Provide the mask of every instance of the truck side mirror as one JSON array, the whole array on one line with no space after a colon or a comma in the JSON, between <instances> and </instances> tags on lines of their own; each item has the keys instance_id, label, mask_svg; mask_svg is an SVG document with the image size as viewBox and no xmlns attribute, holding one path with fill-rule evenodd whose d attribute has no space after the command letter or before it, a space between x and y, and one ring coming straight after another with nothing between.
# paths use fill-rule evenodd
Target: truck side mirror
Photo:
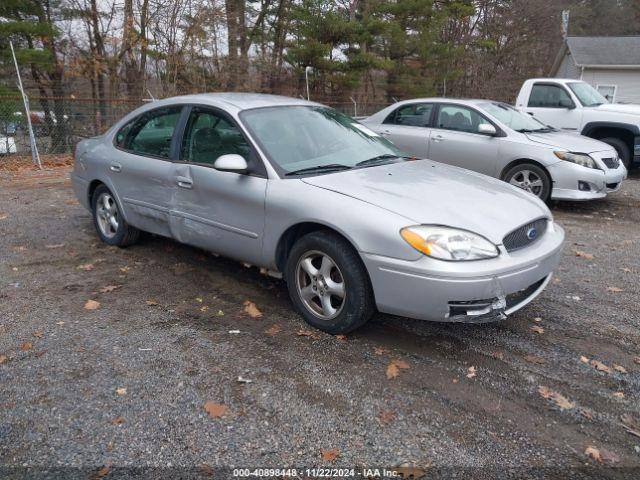
<instances>
[{"instance_id":1,"label":"truck side mirror","mask_svg":"<svg viewBox=\"0 0 640 480\"><path fill-rule=\"evenodd\" d=\"M560 99L559 104L561 108L571 109L575 109L576 107L573 101L569 99Z\"/></svg>"}]
</instances>

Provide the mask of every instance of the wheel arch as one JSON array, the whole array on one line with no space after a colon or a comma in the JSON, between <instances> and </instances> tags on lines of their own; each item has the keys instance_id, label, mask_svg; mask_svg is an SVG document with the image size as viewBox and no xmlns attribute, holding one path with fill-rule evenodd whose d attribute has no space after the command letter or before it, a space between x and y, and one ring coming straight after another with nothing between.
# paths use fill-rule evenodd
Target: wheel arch
<instances>
[{"instance_id":1,"label":"wheel arch","mask_svg":"<svg viewBox=\"0 0 640 480\"><path fill-rule=\"evenodd\" d=\"M626 143L632 153L634 150L634 138L640 135L640 128L634 125L622 123L610 122L589 122L584 127L581 134L594 139L600 139L609 137L618 138Z\"/></svg>"},{"instance_id":2,"label":"wheel arch","mask_svg":"<svg viewBox=\"0 0 640 480\"><path fill-rule=\"evenodd\" d=\"M538 161L528 158L521 158L514 160L507 164L502 170L500 174L499 178L504 181L506 173L515 166L525 164L532 164L537 166L543 170L548 177L551 183L553 184L553 179L545 165Z\"/></svg>"},{"instance_id":3,"label":"wheel arch","mask_svg":"<svg viewBox=\"0 0 640 480\"><path fill-rule=\"evenodd\" d=\"M99 178L96 178L89 182L88 186L87 191L88 204L91 210L93 208L92 199L95 191L100 185L104 185L112 194L117 204L120 214L128 223L128 219L123 207L123 204L118 194L113 187L109 182Z\"/></svg>"}]
</instances>

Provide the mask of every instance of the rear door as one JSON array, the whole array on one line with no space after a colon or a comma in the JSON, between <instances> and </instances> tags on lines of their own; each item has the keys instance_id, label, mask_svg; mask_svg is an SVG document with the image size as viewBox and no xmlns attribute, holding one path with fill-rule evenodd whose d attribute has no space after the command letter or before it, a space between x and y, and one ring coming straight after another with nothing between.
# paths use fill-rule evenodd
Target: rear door
<instances>
[{"instance_id":1,"label":"rear door","mask_svg":"<svg viewBox=\"0 0 640 480\"><path fill-rule=\"evenodd\" d=\"M409 155L421 158L428 158L429 140L434 104L421 102L417 103L405 104L399 107L387 117L384 122L377 127L377 132L392 142L401 150Z\"/></svg>"},{"instance_id":2,"label":"rear door","mask_svg":"<svg viewBox=\"0 0 640 480\"><path fill-rule=\"evenodd\" d=\"M581 124L582 110L577 108L577 99L574 99L569 91L563 85L537 82L533 85L525 111L531 114L537 119L546 125L550 125L560 129L577 130Z\"/></svg>"},{"instance_id":3,"label":"rear door","mask_svg":"<svg viewBox=\"0 0 640 480\"><path fill-rule=\"evenodd\" d=\"M177 140L174 135L184 106L179 105L164 107L148 111L129 122L119 130L114 139L114 144L120 153L107 161L109 174L121 202L125 217L131 224L145 231L166 236L170 236L169 221L169 206L173 188L170 182L170 177L172 170L173 149Z\"/></svg>"},{"instance_id":4,"label":"rear door","mask_svg":"<svg viewBox=\"0 0 640 480\"><path fill-rule=\"evenodd\" d=\"M174 237L179 241L206 249L233 258L253 263L260 263L264 224L267 175L261 160L233 119L223 111L210 107L194 106L190 109L180 144L180 160L174 164L171 176L173 195L171 210L171 230ZM250 167L247 173L222 172L212 168L215 160L225 154L237 154L244 157Z\"/></svg>"},{"instance_id":5,"label":"rear door","mask_svg":"<svg viewBox=\"0 0 640 480\"><path fill-rule=\"evenodd\" d=\"M492 176L496 175L499 138L477 132L480 124L494 124L474 109L463 105L451 104L439 104L436 114L435 126L430 137L429 158L436 161L464 168Z\"/></svg>"}]
</instances>

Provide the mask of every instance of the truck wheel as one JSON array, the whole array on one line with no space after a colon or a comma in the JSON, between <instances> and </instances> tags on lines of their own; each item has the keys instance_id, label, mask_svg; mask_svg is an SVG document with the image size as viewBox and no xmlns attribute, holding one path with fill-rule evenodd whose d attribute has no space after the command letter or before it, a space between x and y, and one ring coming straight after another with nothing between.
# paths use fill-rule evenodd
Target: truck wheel
<instances>
[{"instance_id":1,"label":"truck wheel","mask_svg":"<svg viewBox=\"0 0 640 480\"><path fill-rule=\"evenodd\" d=\"M532 163L522 163L511 168L503 175L503 180L535 195L545 202L549 200L551 189L551 181L547 173L540 167Z\"/></svg>"},{"instance_id":2,"label":"truck wheel","mask_svg":"<svg viewBox=\"0 0 640 480\"><path fill-rule=\"evenodd\" d=\"M288 257L285 273L285 277L290 296L297 309L308 323L316 328L331 334L344 334L356 329L368 321L375 311L374 297L367 271L358 254L350 244L337 234L327 231L318 231L305 235L294 244Z\"/></svg>"},{"instance_id":3,"label":"truck wheel","mask_svg":"<svg viewBox=\"0 0 640 480\"><path fill-rule=\"evenodd\" d=\"M606 137L599 140L615 148L617 152L620 159L627 169L631 166L631 152L627 144L622 140L617 138L611 137Z\"/></svg>"}]
</instances>

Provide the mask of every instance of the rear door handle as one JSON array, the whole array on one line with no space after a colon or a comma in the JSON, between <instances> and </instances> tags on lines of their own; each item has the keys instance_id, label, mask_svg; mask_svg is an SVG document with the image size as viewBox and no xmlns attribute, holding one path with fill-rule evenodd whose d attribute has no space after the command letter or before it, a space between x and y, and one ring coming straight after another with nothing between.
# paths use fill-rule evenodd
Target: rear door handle
<instances>
[{"instance_id":1,"label":"rear door handle","mask_svg":"<svg viewBox=\"0 0 640 480\"><path fill-rule=\"evenodd\" d=\"M178 176L176 180L179 187L187 189L191 189L193 186L193 181L190 179L186 177L180 176Z\"/></svg>"},{"instance_id":2,"label":"rear door handle","mask_svg":"<svg viewBox=\"0 0 640 480\"><path fill-rule=\"evenodd\" d=\"M445 139L446 138L441 135L437 135L433 137L434 142L439 142L445 140Z\"/></svg>"},{"instance_id":3,"label":"rear door handle","mask_svg":"<svg viewBox=\"0 0 640 480\"><path fill-rule=\"evenodd\" d=\"M114 163L110 165L110 170L114 172L120 172L122 167L121 166L121 165L117 163Z\"/></svg>"}]
</instances>

